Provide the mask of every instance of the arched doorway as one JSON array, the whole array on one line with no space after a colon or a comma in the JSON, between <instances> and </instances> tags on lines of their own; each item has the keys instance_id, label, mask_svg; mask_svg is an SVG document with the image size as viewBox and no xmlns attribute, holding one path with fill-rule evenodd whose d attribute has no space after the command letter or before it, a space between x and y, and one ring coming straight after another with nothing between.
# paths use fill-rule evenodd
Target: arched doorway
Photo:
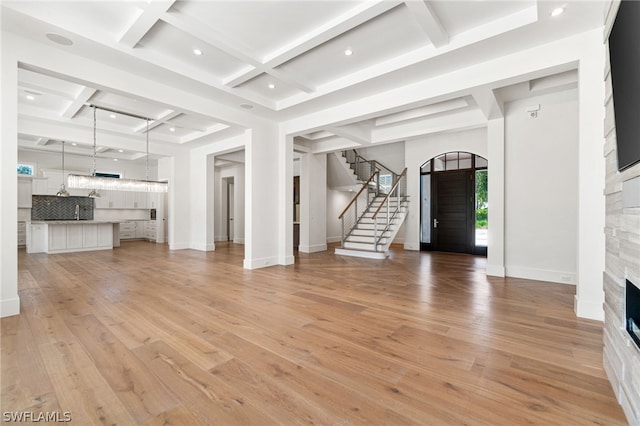
<instances>
[{"instance_id":1,"label":"arched doorway","mask_svg":"<svg viewBox=\"0 0 640 426\"><path fill-rule=\"evenodd\" d=\"M488 163L485 158L471 153L458 151L445 153L431 159L422 165L420 187L421 197L420 246L422 250L443 251L487 255L487 215L488 211L487 194Z\"/></svg>"}]
</instances>

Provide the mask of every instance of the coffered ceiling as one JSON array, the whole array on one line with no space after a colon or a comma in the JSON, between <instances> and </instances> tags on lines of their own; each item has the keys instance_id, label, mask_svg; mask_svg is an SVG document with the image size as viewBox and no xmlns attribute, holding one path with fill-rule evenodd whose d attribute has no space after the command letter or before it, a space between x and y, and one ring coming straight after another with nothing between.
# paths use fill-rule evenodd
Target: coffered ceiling
<instances>
[{"instance_id":1,"label":"coffered ceiling","mask_svg":"<svg viewBox=\"0 0 640 426\"><path fill-rule=\"evenodd\" d=\"M362 1L242 1L60 1L2 1L2 29L55 49L117 66L189 92L213 98L229 107L270 120L285 120L407 84L600 26L603 19L603 4L596 1L486 1L480 0L460 1L384 0ZM172 148L242 132L242 126L221 116L199 114L150 99L139 98L24 63L19 68L19 142L21 149L55 149L51 141L60 140L64 128L88 129L93 125L92 105L148 118L152 153L169 156ZM418 105L408 105L404 111L384 112L360 122L317 129L298 137L298 144L309 147L340 138L361 142L403 140L410 125L414 135L426 119L440 121L457 114L484 114L475 93L466 93ZM140 157L146 136L146 120L98 109L97 113L99 153L104 156L117 154L132 160ZM80 137L74 150L92 153L91 141ZM565 13L554 18L551 11L562 6Z\"/></svg>"}]
</instances>

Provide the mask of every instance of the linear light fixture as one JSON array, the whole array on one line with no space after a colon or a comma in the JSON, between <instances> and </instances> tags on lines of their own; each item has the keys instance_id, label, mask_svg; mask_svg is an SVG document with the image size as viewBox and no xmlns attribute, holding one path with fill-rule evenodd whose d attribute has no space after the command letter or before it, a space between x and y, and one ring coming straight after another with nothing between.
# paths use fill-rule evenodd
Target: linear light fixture
<instances>
[{"instance_id":1,"label":"linear light fixture","mask_svg":"<svg viewBox=\"0 0 640 426\"><path fill-rule=\"evenodd\" d=\"M95 109L100 109L114 113L121 114L136 118L146 120L146 180L131 179L111 178L99 176L95 176L95 170L92 176L70 174L68 177L68 186L71 188L77 188L97 190L112 190L142 192L168 192L168 186L167 182L149 180L148 176L149 144L149 124L150 118L98 106L94 105L87 105Z\"/></svg>"}]
</instances>

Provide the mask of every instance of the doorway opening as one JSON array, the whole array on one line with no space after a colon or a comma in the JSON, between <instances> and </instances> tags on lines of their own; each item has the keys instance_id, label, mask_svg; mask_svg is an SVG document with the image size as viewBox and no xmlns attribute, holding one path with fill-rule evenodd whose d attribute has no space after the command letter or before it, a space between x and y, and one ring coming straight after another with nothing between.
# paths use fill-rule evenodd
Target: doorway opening
<instances>
[{"instance_id":1,"label":"doorway opening","mask_svg":"<svg viewBox=\"0 0 640 426\"><path fill-rule=\"evenodd\" d=\"M226 229L226 241L234 241L234 212L235 208L234 203L235 196L234 179L233 177L222 178L224 183L223 188L224 209L225 209L224 213Z\"/></svg>"},{"instance_id":2,"label":"doorway opening","mask_svg":"<svg viewBox=\"0 0 640 426\"><path fill-rule=\"evenodd\" d=\"M422 250L440 251L486 255L488 242L487 236L488 226L488 194L487 190L488 166L487 160L480 156L466 152L449 152L430 159L421 166L421 179L420 183L421 201L420 245Z\"/></svg>"}]
</instances>

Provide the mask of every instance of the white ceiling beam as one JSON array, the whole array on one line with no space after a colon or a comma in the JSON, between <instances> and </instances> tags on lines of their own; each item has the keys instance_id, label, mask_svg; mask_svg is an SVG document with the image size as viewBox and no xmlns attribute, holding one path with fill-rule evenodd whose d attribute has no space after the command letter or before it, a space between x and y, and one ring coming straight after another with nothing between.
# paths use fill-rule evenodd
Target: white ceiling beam
<instances>
[{"instance_id":1,"label":"white ceiling beam","mask_svg":"<svg viewBox=\"0 0 640 426\"><path fill-rule=\"evenodd\" d=\"M172 119L181 115L183 113L169 109L162 113L156 118L153 119L149 124L149 131L163 124ZM134 128L134 132L138 133L142 133L146 132L147 128L147 124L145 122Z\"/></svg>"},{"instance_id":2,"label":"white ceiling beam","mask_svg":"<svg viewBox=\"0 0 640 426\"><path fill-rule=\"evenodd\" d=\"M51 139L44 137L39 137L36 142L35 145L42 146L44 146L48 144L51 140Z\"/></svg>"},{"instance_id":3,"label":"white ceiling beam","mask_svg":"<svg viewBox=\"0 0 640 426\"><path fill-rule=\"evenodd\" d=\"M228 129L230 126L223 124L218 123L210 127L204 132L197 131L190 134L181 138L179 143L182 144L203 140L202 139L215 134L224 130Z\"/></svg>"},{"instance_id":4,"label":"white ceiling beam","mask_svg":"<svg viewBox=\"0 0 640 426\"><path fill-rule=\"evenodd\" d=\"M124 32L118 42L129 48L134 48L146 34L167 11L173 4L176 0L164 1L153 1L148 5Z\"/></svg>"},{"instance_id":5,"label":"white ceiling beam","mask_svg":"<svg viewBox=\"0 0 640 426\"><path fill-rule=\"evenodd\" d=\"M449 43L449 36L433 8L428 1L422 0L410 0L405 2L405 4L411 12L416 21L435 47L441 47Z\"/></svg>"},{"instance_id":6,"label":"white ceiling beam","mask_svg":"<svg viewBox=\"0 0 640 426\"><path fill-rule=\"evenodd\" d=\"M84 87L82 91L78 95L75 99L66 109L61 115L64 118L69 119L73 119L76 115L89 100L98 90L88 87Z\"/></svg>"},{"instance_id":7,"label":"white ceiling beam","mask_svg":"<svg viewBox=\"0 0 640 426\"><path fill-rule=\"evenodd\" d=\"M371 144L371 127L368 122L366 123L362 123L342 126L334 127L328 127L327 130L331 132L340 137L350 140L359 144L360 145L366 145Z\"/></svg>"},{"instance_id":8,"label":"white ceiling beam","mask_svg":"<svg viewBox=\"0 0 640 426\"><path fill-rule=\"evenodd\" d=\"M378 126L393 124L400 122L423 117L462 108L470 106L465 98L461 97L450 100L420 107L414 108L397 113L386 115L375 119L375 125Z\"/></svg>"},{"instance_id":9,"label":"white ceiling beam","mask_svg":"<svg viewBox=\"0 0 640 426\"><path fill-rule=\"evenodd\" d=\"M418 120L406 122L396 125L372 130L372 139L374 144L395 142L424 136L429 134L456 131L486 126L487 120L480 110L474 109L457 112L434 118L426 118L423 120Z\"/></svg>"},{"instance_id":10,"label":"white ceiling beam","mask_svg":"<svg viewBox=\"0 0 640 426\"><path fill-rule=\"evenodd\" d=\"M235 58L250 65L253 68L243 71L252 77L243 80L239 80L235 77L226 80L224 84L233 88L263 73L267 73L282 81L307 93L311 93L314 89L310 84L301 80L299 76L292 76L291 74L272 69L269 65L262 64L256 57L255 52L250 48L241 44L210 27L198 20L186 15L177 14L165 14L162 18L163 21L209 44ZM239 81L233 84L228 83Z\"/></svg>"},{"instance_id":11,"label":"white ceiling beam","mask_svg":"<svg viewBox=\"0 0 640 426\"><path fill-rule=\"evenodd\" d=\"M280 65L364 23L399 5L401 1L378 0L376 1L362 3L340 16L326 23L268 55L259 66L254 69L244 71L244 74L237 75L225 83L234 88L255 77L268 68L273 70Z\"/></svg>"},{"instance_id":12,"label":"white ceiling beam","mask_svg":"<svg viewBox=\"0 0 640 426\"><path fill-rule=\"evenodd\" d=\"M490 120L503 117L504 116L503 107L503 103L498 100L493 89L486 87L479 87L471 90L471 94L474 99L487 120Z\"/></svg>"}]
</instances>

